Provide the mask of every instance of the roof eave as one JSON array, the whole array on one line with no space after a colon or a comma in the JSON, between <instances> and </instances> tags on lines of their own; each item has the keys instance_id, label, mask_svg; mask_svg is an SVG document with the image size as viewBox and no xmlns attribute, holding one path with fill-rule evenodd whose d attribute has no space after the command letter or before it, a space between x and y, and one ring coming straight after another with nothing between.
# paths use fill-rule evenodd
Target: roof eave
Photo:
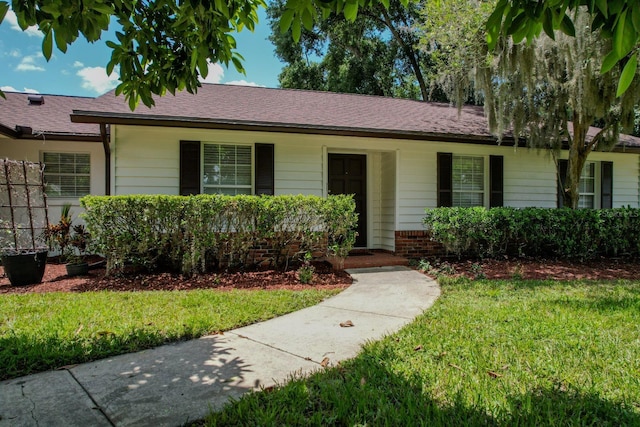
<instances>
[{"instance_id":1,"label":"roof eave","mask_svg":"<svg viewBox=\"0 0 640 427\"><path fill-rule=\"evenodd\" d=\"M440 133L413 131L404 131L389 129L380 129L298 124L292 123L260 122L220 119L151 115L143 115L128 113L116 113L74 110L71 116L71 121L75 123L95 123L119 125L157 126L166 127L179 127L203 129L216 129L273 132L293 132L305 134L314 134L378 138L467 143L489 145L499 144L497 138L487 135ZM640 153L640 147L635 147L619 144L611 151L629 153ZM500 141L501 146L515 146L515 138L507 136ZM526 141L519 138L518 147L526 147Z\"/></svg>"},{"instance_id":2,"label":"roof eave","mask_svg":"<svg viewBox=\"0 0 640 427\"><path fill-rule=\"evenodd\" d=\"M18 138L18 132L4 125L0 124L0 134L7 136L11 138Z\"/></svg>"},{"instance_id":3,"label":"roof eave","mask_svg":"<svg viewBox=\"0 0 640 427\"><path fill-rule=\"evenodd\" d=\"M416 131L402 131L390 129L379 129L316 125L308 125L293 123L262 122L184 117L174 117L150 115L140 115L121 113L109 113L75 110L71 115L71 121L75 123L101 123L117 125L129 125L175 127L211 129L243 130L273 132L293 132L307 134L335 135L397 139L428 140L448 142L488 143L495 144L497 139L487 135L471 135L443 133L432 133ZM513 139L504 138L503 145L513 145Z\"/></svg>"}]
</instances>

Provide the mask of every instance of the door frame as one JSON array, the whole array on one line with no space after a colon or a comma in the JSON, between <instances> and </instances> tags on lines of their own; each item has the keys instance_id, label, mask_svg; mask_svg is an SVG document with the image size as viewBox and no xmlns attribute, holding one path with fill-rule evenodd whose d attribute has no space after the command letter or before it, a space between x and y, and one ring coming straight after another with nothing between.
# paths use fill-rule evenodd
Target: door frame
<instances>
[{"instance_id":1,"label":"door frame","mask_svg":"<svg viewBox=\"0 0 640 427\"><path fill-rule=\"evenodd\" d=\"M367 235L365 248L371 248L372 246L373 215L371 202L373 194L372 192L373 186L373 177L371 165L370 151L364 150L343 149L335 148L329 148L323 145L323 198L328 196L329 159L329 155L334 154L342 154L365 155L366 172L366 191L365 195L366 221L365 225Z\"/></svg>"}]
</instances>

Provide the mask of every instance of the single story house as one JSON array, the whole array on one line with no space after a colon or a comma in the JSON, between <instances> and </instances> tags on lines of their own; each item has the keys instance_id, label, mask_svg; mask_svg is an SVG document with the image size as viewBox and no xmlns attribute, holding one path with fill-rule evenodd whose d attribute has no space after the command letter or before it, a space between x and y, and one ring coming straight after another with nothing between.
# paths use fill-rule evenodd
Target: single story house
<instances>
[{"instance_id":1,"label":"single story house","mask_svg":"<svg viewBox=\"0 0 640 427\"><path fill-rule=\"evenodd\" d=\"M348 94L204 84L195 96L185 92L156 99L156 106L150 109L142 105L132 113L122 97L115 97L113 91L96 98L7 93L7 100L0 100L0 157L45 162L52 216L56 208L85 194L185 194L208 193L243 194L311 194L321 196L339 193L354 193L360 218L357 246L408 254L430 245L421 222L425 208L441 206L468 206L557 207L558 203L558 176L555 163L548 151L525 148L506 138L500 146L489 132L481 107L466 106L459 115L457 109L446 104ZM612 152L592 152L581 179L581 206L595 208L639 206L640 139L625 135Z\"/></svg>"}]
</instances>

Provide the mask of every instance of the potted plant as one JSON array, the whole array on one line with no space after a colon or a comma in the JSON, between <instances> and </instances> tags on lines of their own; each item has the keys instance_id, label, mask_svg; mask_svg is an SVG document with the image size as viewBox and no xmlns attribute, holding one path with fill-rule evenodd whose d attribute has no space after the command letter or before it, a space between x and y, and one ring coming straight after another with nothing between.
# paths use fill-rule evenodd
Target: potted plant
<instances>
[{"instance_id":1,"label":"potted plant","mask_svg":"<svg viewBox=\"0 0 640 427\"><path fill-rule=\"evenodd\" d=\"M10 233L3 229L2 248L0 252L0 259L6 275L13 286L22 286L41 283L45 271L48 251L44 245L34 245L28 248L17 245L11 244L12 240Z\"/></svg>"},{"instance_id":2,"label":"potted plant","mask_svg":"<svg viewBox=\"0 0 640 427\"><path fill-rule=\"evenodd\" d=\"M72 214L70 208L70 204L65 204L62 208L60 219L57 224L50 224L45 231L45 239L49 244L49 248L58 252L60 262L65 264L68 276L73 276L84 275L88 273L89 267L86 258L86 253L90 239L90 234L82 224L72 225Z\"/></svg>"},{"instance_id":3,"label":"potted plant","mask_svg":"<svg viewBox=\"0 0 640 427\"><path fill-rule=\"evenodd\" d=\"M41 236L48 223L47 214L47 207L43 176L44 164L4 159L0 161L0 259L5 273L12 285L18 286L41 283L45 271L47 258L47 249Z\"/></svg>"}]
</instances>

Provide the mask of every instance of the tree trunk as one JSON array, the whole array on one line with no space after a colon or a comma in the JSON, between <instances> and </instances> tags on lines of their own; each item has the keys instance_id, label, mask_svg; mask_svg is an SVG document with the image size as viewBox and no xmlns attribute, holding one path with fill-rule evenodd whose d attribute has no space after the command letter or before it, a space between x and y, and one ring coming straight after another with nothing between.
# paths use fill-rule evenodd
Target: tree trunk
<instances>
[{"instance_id":1,"label":"tree trunk","mask_svg":"<svg viewBox=\"0 0 640 427\"><path fill-rule=\"evenodd\" d=\"M384 19L382 22L389 28L393 37L400 45L408 60L420 87L422 101L428 101L429 96L429 92L421 70L416 49L412 46L408 45L394 25L386 9L381 6L380 11Z\"/></svg>"},{"instance_id":2,"label":"tree trunk","mask_svg":"<svg viewBox=\"0 0 640 427\"><path fill-rule=\"evenodd\" d=\"M579 196L580 198L579 189L580 177L588 156L592 148L591 144L587 144L586 140L587 132L589 128L589 124L580 123L579 119L574 115L573 127L574 133L573 138L569 138L569 154L567 166L567 170L564 182L563 193L564 206L574 209L578 208Z\"/></svg>"}]
</instances>

